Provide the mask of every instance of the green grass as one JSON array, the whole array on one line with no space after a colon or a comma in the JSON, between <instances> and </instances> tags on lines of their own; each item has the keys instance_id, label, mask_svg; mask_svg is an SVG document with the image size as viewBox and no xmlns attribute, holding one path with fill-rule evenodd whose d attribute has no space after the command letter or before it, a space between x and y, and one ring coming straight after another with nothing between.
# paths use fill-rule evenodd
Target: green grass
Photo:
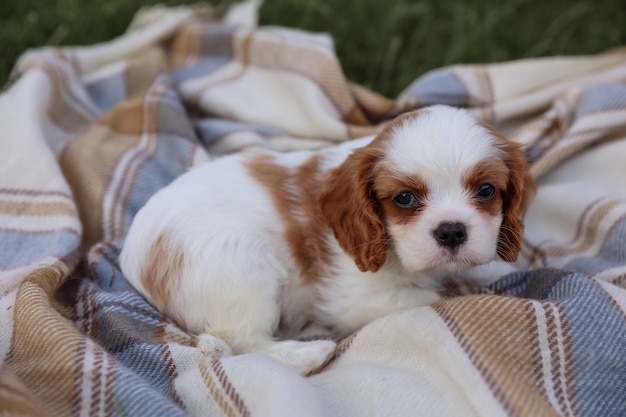
<instances>
[{"instance_id":1,"label":"green grass","mask_svg":"<svg viewBox=\"0 0 626 417\"><path fill-rule=\"evenodd\" d=\"M626 8L623 0L592 1L588 0L266 0L261 10L261 24L281 25L331 33L334 37L338 54L348 78L389 96L395 96L414 79L430 69L457 63L482 63L551 55L594 54L626 43ZM92 0L18 0L1 2L0 7L0 85L4 83L18 56L28 48L46 45L86 45L111 39L124 31L139 6L153 3L176 4L197 2L182 0L107 0L99 2Z\"/></svg>"}]
</instances>

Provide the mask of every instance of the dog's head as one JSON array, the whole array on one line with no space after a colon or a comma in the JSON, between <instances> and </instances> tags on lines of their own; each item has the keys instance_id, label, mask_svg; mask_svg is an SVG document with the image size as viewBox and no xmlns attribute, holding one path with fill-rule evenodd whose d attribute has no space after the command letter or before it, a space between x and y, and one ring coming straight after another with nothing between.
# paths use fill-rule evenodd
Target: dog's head
<instances>
[{"instance_id":1,"label":"dog's head","mask_svg":"<svg viewBox=\"0 0 626 417\"><path fill-rule=\"evenodd\" d=\"M343 250L350 254L361 271L377 271L385 262L388 250L394 250L405 270L413 272L467 268L489 262L498 255L507 262L515 261L521 248L524 215L535 189L522 151L518 145L506 139L465 111L444 106L435 106L406 114L391 122L368 146L356 150L331 176L320 199L321 209Z\"/></svg>"}]
</instances>

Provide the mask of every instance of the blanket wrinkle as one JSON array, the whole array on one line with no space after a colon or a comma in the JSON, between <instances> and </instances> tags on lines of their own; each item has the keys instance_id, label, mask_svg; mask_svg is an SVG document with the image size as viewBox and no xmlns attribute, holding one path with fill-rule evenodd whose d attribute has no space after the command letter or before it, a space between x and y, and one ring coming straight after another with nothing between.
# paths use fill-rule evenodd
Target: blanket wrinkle
<instances>
[{"instance_id":1,"label":"blanket wrinkle","mask_svg":"<svg viewBox=\"0 0 626 417\"><path fill-rule=\"evenodd\" d=\"M538 58L482 65L458 65L436 69L416 79L394 100L346 80L330 36L286 28L257 27L259 1L251 0L220 11L207 7L141 8L125 34L107 43L83 47L45 48L25 52L15 67L13 85L0 95L0 160L0 415L293 416L415 415L496 416L595 416L626 415L626 184L626 47L592 56ZM152 194L192 167L221 156L257 147L282 151L319 148L377 132L397 114L432 104L448 104L466 108L523 145L539 188L526 218L526 234L516 270L483 289L470 282L449 283L450 296L438 303L382 317L342 341L333 360L321 371L305 379L263 354L228 355L185 332L143 300L120 272L118 257L133 216Z\"/></svg>"}]
</instances>

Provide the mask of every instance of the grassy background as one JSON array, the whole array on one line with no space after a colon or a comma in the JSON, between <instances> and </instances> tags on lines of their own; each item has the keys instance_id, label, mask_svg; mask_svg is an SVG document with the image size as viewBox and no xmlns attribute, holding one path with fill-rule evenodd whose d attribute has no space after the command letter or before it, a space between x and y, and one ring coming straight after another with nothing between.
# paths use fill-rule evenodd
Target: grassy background
<instances>
[{"instance_id":1,"label":"grassy background","mask_svg":"<svg viewBox=\"0 0 626 417\"><path fill-rule=\"evenodd\" d=\"M266 0L261 10L261 24L281 25L331 33L335 39L337 51L348 78L389 96L395 96L414 79L428 70L450 64L490 62L551 55L594 54L626 43L626 8L623 0L342 0ZM0 85L4 84L19 54L27 48L46 45L84 45L111 39L123 32L137 9L142 5L157 3L172 5L197 2L197 0L16 0L0 2ZM213 0L213 4L225 2Z\"/></svg>"}]
</instances>

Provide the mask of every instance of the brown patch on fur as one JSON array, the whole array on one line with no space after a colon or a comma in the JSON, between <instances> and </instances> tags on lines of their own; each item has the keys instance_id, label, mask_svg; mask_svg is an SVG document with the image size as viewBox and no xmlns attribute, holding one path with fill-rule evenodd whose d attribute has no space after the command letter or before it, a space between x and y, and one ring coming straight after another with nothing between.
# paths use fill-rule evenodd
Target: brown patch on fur
<instances>
[{"instance_id":1,"label":"brown patch on fur","mask_svg":"<svg viewBox=\"0 0 626 417\"><path fill-rule=\"evenodd\" d=\"M516 260L521 247L524 229L524 217L530 203L536 192L536 185L529 172L526 159L520 145L505 138L490 126L482 124L497 140L496 146L501 150L503 162L508 168L509 172L507 185L502 194L503 205L502 209L503 219L497 243L497 253L505 261L512 262Z\"/></svg>"},{"instance_id":2,"label":"brown patch on fur","mask_svg":"<svg viewBox=\"0 0 626 417\"><path fill-rule=\"evenodd\" d=\"M374 190L379 199L392 198L396 197L401 192L406 191L410 191L417 197L426 197L429 191L426 183L420 177L409 177L395 173L393 169L386 166L388 164L380 163L376 168L374 172Z\"/></svg>"},{"instance_id":3,"label":"brown patch on fur","mask_svg":"<svg viewBox=\"0 0 626 417\"><path fill-rule=\"evenodd\" d=\"M271 156L260 153L246 162L246 166L251 176L266 187L279 214L285 226L285 237L291 249L291 253L301 270L302 279L306 283L312 283L317 281L328 267L330 260L330 251L324 236L328 229L318 208L317 199L322 190L322 184L319 155L314 155L304 163L296 168L285 167L274 163Z\"/></svg>"},{"instance_id":4,"label":"brown patch on fur","mask_svg":"<svg viewBox=\"0 0 626 417\"><path fill-rule=\"evenodd\" d=\"M375 170L385 153L385 144L391 137L396 126L403 124L406 120L416 118L427 113L427 110L419 110L404 114L389 122L381 132L368 146L356 150L338 167L331 171L325 182L325 188L320 198L321 210L328 224L332 229L342 249L352 257L360 271L377 272L385 262L388 241L381 203L373 186L377 180Z\"/></svg>"},{"instance_id":5,"label":"brown patch on fur","mask_svg":"<svg viewBox=\"0 0 626 417\"><path fill-rule=\"evenodd\" d=\"M481 185L486 184L492 185L496 190L495 195L491 198L487 200L482 200L476 196L473 201L476 207L480 210L491 215L496 215L502 212L502 196L508 186L509 168L500 160L494 159L480 164L470 171L464 179L464 187L469 192L475 194Z\"/></svg>"},{"instance_id":6,"label":"brown patch on fur","mask_svg":"<svg viewBox=\"0 0 626 417\"><path fill-rule=\"evenodd\" d=\"M352 257L359 270L375 272L382 266L386 258L387 236L380 205L373 190L373 181L372 170L376 163L383 155L379 148L373 143L366 147L355 150L341 165L332 171L326 180L325 189L320 198L320 206L328 224L332 229L342 249Z\"/></svg>"},{"instance_id":7,"label":"brown patch on fur","mask_svg":"<svg viewBox=\"0 0 626 417\"><path fill-rule=\"evenodd\" d=\"M185 264L185 255L181 248L173 242L171 237L167 234L161 234L150 248L140 273L140 277L142 285L157 309L165 313L179 323L180 322L175 315L173 310L169 308L171 304L172 296L184 278Z\"/></svg>"},{"instance_id":8,"label":"brown patch on fur","mask_svg":"<svg viewBox=\"0 0 626 417\"><path fill-rule=\"evenodd\" d=\"M406 224L412 221L422 208L421 204L415 207L405 208L397 206L393 201L396 196L405 191L411 192L419 201L423 201L427 198L429 191L427 184L418 177L397 176L392 169L381 163L376 167L375 172L374 190L377 197L380 202L385 219L393 219L396 224Z\"/></svg>"}]
</instances>

